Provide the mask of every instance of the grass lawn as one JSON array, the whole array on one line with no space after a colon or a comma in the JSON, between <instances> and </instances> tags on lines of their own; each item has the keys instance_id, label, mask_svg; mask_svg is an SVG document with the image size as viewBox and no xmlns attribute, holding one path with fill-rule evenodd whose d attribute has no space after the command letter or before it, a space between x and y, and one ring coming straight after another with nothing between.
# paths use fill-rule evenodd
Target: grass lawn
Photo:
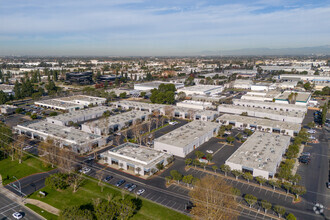
<instances>
[{"instance_id":1,"label":"grass lawn","mask_svg":"<svg viewBox=\"0 0 330 220\"><path fill-rule=\"evenodd\" d=\"M47 203L61 210L67 206L78 205L84 205L92 202L92 198L100 198L107 199L107 196L111 194L114 196L121 195L120 190L110 187L105 187L102 193L100 188L96 182L89 180L87 180L81 188L75 193L72 192L72 188L68 188L62 192L46 187L41 190L47 192L47 196L44 198L40 198L37 193L30 195L30 198L37 199ZM187 219L191 219L185 215L151 202L140 197L142 200L142 208L131 218L137 220L145 220L149 219L152 220L156 219L159 220L178 219L182 220Z\"/></svg>"},{"instance_id":2,"label":"grass lawn","mask_svg":"<svg viewBox=\"0 0 330 220\"><path fill-rule=\"evenodd\" d=\"M30 208L30 209L34 211L48 220L57 220L58 218L59 217L42 209L37 206L30 204L26 204L24 205Z\"/></svg>"},{"instance_id":3,"label":"grass lawn","mask_svg":"<svg viewBox=\"0 0 330 220\"><path fill-rule=\"evenodd\" d=\"M51 170L52 168L43 166L42 162L35 158L30 156L25 156L21 164L19 164L18 160L11 161L11 157L0 161L0 173L2 176L3 181L3 185L5 185L11 182L15 181L16 180L12 177L14 176L18 179L22 178L23 177L31 175L31 174L43 172Z\"/></svg>"}]
</instances>

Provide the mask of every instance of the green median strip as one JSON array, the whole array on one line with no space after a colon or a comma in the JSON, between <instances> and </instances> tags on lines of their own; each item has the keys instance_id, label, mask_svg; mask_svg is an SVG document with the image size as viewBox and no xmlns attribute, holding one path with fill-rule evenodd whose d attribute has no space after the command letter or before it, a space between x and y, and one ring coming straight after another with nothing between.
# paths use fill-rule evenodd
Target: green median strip
<instances>
[{"instance_id":1,"label":"green median strip","mask_svg":"<svg viewBox=\"0 0 330 220\"><path fill-rule=\"evenodd\" d=\"M58 218L59 217L55 215L44 210L37 206L30 204L25 204L25 206L26 206L35 212L42 216L48 220L57 220Z\"/></svg>"}]
</instances>

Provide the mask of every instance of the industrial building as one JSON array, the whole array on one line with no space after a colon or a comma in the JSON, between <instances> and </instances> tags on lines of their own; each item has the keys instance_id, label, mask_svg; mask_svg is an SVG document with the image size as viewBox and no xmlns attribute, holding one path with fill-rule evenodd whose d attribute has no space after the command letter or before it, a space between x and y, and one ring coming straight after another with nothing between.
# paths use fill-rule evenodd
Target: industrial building
<instances>
[{"instance_id":1,"label":"industrial building","mask_svg":"<svg viewBox=\"0 0 330 220\"><path fill-rule=\"evenodd\" d=\"M274 98L280 94L281 94L281 92L274 90L270 91L260 92L252 91L254 92L248 92L244 95L241 98L241 99L246 100L259 101L268 102L272 102Z\"/></svg>"},{"instance_id":2,"label":"industrial building","mask_svg":"<svg viewBox=\"0 0 330 220\"><path fill-rule=\"evenodd\" d=\"M43 120L41 121L33 121L20 125L15 126L14 129L18 134L24 134L29 137L38 139L45 140L48 138L52 139L56 142L58 146L68 148L77 153L85 153L90 151L94 148L105 145L105 140L101 136L81 131L72 127L67 127L54 124L47 122Z\"/></svg>"},{"instance_id":3,"label":"industrial building","mask_svg":"<svg viewBox=\"0 0 330 220\"><path fill-rule=\"evenodd\" d=\"M14 85L2 84L0 84L0 91L2 91L8 95L15 95L14 90Z\"/></svg>"},{"instance_id":4,"label":"industrial building","mask_svg":"<svg viewBox=\"0 0 330 220\"><path fill-rule=\"evenodd\" d=\"M120 100L122 101L114 102L110 103L111 105L117 107L115 108L120 108L128 110L131 109L136 110L147 111L151 113L156 110L158 111L166 105L158 104L151 104L143 102L132 101Z\"/></svg>"},{"instance_id":5,"label":"industrial building","mask_svg":"<svg viewBox=\"0 0 330 220\"><path fill-rule=\"evenodd\" d=\"M128 142L121 145L103 153L100 156L111 166L115 165L116 167L121 168L125 170L129 170L137 174L145 176L149 176L153 174L153 170L156 171L157 169L156 165L160 163L165 166L168 164L167 159L173 155L161 151L131 143Z\"/></svg>"},{"instance_id":6,"label":"industrial building","mask_svg":"<svg viewBox=\"0 0 330 220\"><path fill-rule=\"evenodd\" d=\"M275 99L275 103L280 103L289 104L293 103L296 105L307 106L311 98L311 93L309 92L300 92L284 91L283 93L276 96ZM293 95L290 101L290 95L293 94Z\"/></svg>"},{"instance_id":7,"label":"industrial building","mask_svg":"<svg viewBox=\"0 0 330 220\"><path fill-rule=\"evenodd\" d=\"M257 131L250 137L226 160L225 164L229 166L233 170L238 170L244 172L249 172L255 177L261 176L266 179L273 178L275 175L277 168L280 164L282 160L282 156L285 154L286 150L290 144L290 137L272 133L267 133Z\"/></svg>"},{"instance_id":8,"label":"industrial building","mask_svg":"<svg viewBox=\"0 0 330 220\"><path fill-rule=\"evenodd\" d=\"M99 106L95 107L89 108L86 109L73 112L70 112L51 117L47 117L46 120L47 122L58 125L65 126L69 125L69 122L77 123L82 122L88 121L89 120L98 118L102 117L104 112L109 111L111 111L113 108L105 106Z\"/></svg>"},{"instance_id":9,"label":"industrial building","mask_svg":"<svg viewBox=\"0 0 330 220\"><path fill-rule=\"evenodd\" d=\"M301 125L297 123L279 121L275 121L270 119L258 118L251 117L238 115L233 115L225 114L216 119L222 125L231 125L238 128L245 129L245 128L252 129L269 132L279 133L294 136L299 133L301 129Z\"/></svg>"},{"instance_id":10,"label":"industrial building","mask_svg":"<svg viewBox=\"0 0 330 220\"><path fill-rule=\"evenodd\" d=\"M278 76L278 78L282 80L293 81L297 81L312 82L316 84L321 83L329 83L330 81L330 77L328 76L311 75L295 74L283 74Z\"/></svg>"},{"instance_id":11,"label":"industrial building","mask_svg":"<svg viewBox=\"0 0 330 220\"><path fill-rule=\"evenodd\" d=\"M164 84L174 84L176 89L183 88L184 86L184 84L182 83L173 83L158 81L152 81L154 82L149 82L137 84L134 84L134 90L145 91L149 91L153 89L158 89L159 85Z\"/></svg>"},{"instance_id":12,"label":"industrial building","mask_svg":"<svg viewBox=\"0 0 330 220\"><path fill-rule=\"evenodd\" d=\"M194 85L196 86L191 86L178 89L177 92L178 93L183 92L188 96L202 95L207 96L213 96L218 95L222 92L224 88L223 86L215 85Z\"/></svg>"},{"instance_id":13,"label":"industrial building","mask_svg":"<svg viewBox=\"0 0 330 220\"><path fill-rule=\"evenodd\" d=\"M16 111L17 107L12 105L7 105L3 104L5 105L0 105L0 113L2 114L6 114L6 115L15 113L15 109Z\"/></svg>"},{"instance_id":14,"label":"industrial building","mask_svg":"<svg viewBox=\"0 0 330 220\"><path fill-rule=\"evenodd\" d=\"M147 120L149 114L148 112L133 110L128 112L127 112L107 117L92 121L84 123L81 127L82 131L99 135L108 135L109 133L117 131L134 124L137 120L141 120L142 121Z\"/></svg>"},{"instance_id":15,"label":"industrial building","mask_svg":"<svg viewBox=\"0 0 330 220\"><path fill-rule=\"evenodd\" d=\"M167 108L167 110L165 107L160 110L162 115L168 115L172 114L173 118L174 117L185 119L194 120L208 121L212 121L216 119L218 115L218 112L216 111L206 110L202 110L190 108L174 106L172 107L171 105L171 108Z\"/></svg>"},{"instance_id":16,"label":"industrial building","mask_svg":"<svg viewBox=\"0 0 330 220\"><path fill-rule=\"evenodd\" d=\"M262 118L266 118L285 122L302 123L303 120L305 116L305 112L287 111L283 111L277 110L267 109L256 107L252 107L236 105L231 105L223 104L218 106L218 111L224 113L236 114Z\"/></svg>"},{"instance_id":17,"label":"industrial building","mask_svg":"<svg viewBox=\"0 0 330 220\"><path fill-rule=\"evenodd\" d=\"M271 102L256 101L239 99L233 99L233 104L236 105L246 107L253 107L265 109L269 109L281 111L289 111L302 112L306 113L307 112L307 108L306 106L302 106L296 105L286 104Z\"/></svg>"},{"instance_id":18,"label":"industrial building","mask_svg":"<svg viewBox=\"0 0 330 220\"><path fill-rule=\"evenodd\" d=\"M66 78L65 82L67 83L74 84L85 85L89 85L93 83L93 78L92 80L93 74L93 72L86 71L88 72L72 72L66 73Z\"/></svg>"},{"instance_id":19,"label":"industrial building","mask_svg":"<svg viewBox=\"0 0 330 220\"><path fill-rule=\"evenodd\" d=\"M209 140L210 138L214 137L217 133L220 125L216 123L203 121L193 121L189 123L166 134L154 140L154 149L169 153L180 157L184 157L198 147Z\"/></svg>"},{"instance_id":20,"label":"industrial building","mask_svg":"<svg viewBox=\"0 0 330 220\"><path fill-rule=\"evenodd\" d=\"M239 79L235 80L232 84L231 87L238 89L251 89L251 85L253 84L252 80L248 80Z\"/></svg>"},{"instance_id":21,"label":"industrial building","mask_svg":"<svg viewBox=\"0 0 330 220\"><path fill-rule=\"evenodd\" d=\"M184 101L176 103L176 106L181 107L196 109L203 110L211 109L215 109L215 107L212 103L212 102L199 101L189 100L184 100Z\"/></svg>"},{"instance_id":22,"label":"industrial building","mask_svg":"<svg viewBox=\"0 0 330 220\"><path fill-rule=\"evenodd\" d=\"M93 106L102 105L106 102L106 98L95 97L83 95L78 95L74 96L64 97L58 98L38 101L34 102L35 105L46 108L71 112L74 111L93 105Z\"/></svg>"}]
</instances>

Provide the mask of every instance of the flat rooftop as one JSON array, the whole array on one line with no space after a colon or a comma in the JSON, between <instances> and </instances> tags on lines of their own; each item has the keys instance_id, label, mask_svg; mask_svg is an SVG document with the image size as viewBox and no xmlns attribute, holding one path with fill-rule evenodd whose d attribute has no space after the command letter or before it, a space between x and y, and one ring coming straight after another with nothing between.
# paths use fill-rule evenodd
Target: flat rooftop
<instances>
[{"instance_id":1,"label":"flat rooftop","mask_svg":"<svg viewBox=\"0 0 330 220\"><path fill-rule=\"evenodd\" d=\"M207 85L193 85L195 86L191 86L178 89L181 91L189 91L194 92L194 91L198 92L202 92L206 93L211 91L219 89L223 89L223 86Z\"/></svg>"},{"instance_id":2,"label":"flat rooftop","mask_svg":"<svg viewBox=\"0 0 330 220\"><path fill-rule=\"evenodd\" d=\"M25 123L21 125L17 125L17 128L20 128L42 133L46 135L52 136L55 139L61 139L72 144L78 144L78 145L91 141L96 140L101 138L101 136L81 131L72 127L67 127L49 123L43 120L39 121L33 121Z\"/></svg>"},{"instance_id":3,"label":"flat rooftop","mask_svg":"<svg viewBox=\"0 0 330 220\"><path fill-rule=\"evenodd\" d=\"M33 102L37 105L48 105L57 107L62 108L69 108L82 107L84 106L74 103L70 102L66 102L56 99L48 99L50 100L45 100Z\"/></svg>"},{"instance_id":4,"label":"flat rooftop","mask_svg":"<svg viewBox=\"0 0 330 220\"><path fill-rule=\"evenodd\" d=\"M255 104L257 105L261 105L275 107L280 109L281 108L285 109L286 108L290 108L299 109L301 111L307 111L307 107L305 106L296 105L280 103L270 102L266 102L254 100L235 99L234 99L232 100L235 105L239 104L242 105L242 104L247 105L245 104L251 105Z\"/></svg>"},{"instance_id":5,"label":"flat rooftop","mask_svg":"<svg viewBox=\"0 0 330 220\"><path fill-rule=\"evenodd\" d=\"M48 117L48 118L64 122L66 122L76 118L80 118L89 115L98 114L107 111L111 111L113 108L105 106L95 106L97 107L88 108L83 110L79 110L72 112L66 113L51 117Z\"/></svg>"},{"instance_id":6,"label":"flat rooftop","mask_svg":"<svg viewBox=\"0 0 330 220\"><path fill-rule=\"evenodd\" d=\"M297 111L292 111L294 110L288 111L284 111L268 109L265 109L257 107L251 107L235 105L222 104L218 106L220 107L218 108L226 108L227 110L234 109L240 110L243 111L245 110L248 111L260 112L268 114L285 116L290 117L304 118L305 114L305 112Z\"/></svg>"},{"instance_id":7,"label":"flat rooftop","mask_svg":"<svg viewBox=\"0 0 330 220\"><path fill-rule=\"evenodd\" d=\"M239 164L245 167L263 170L270 172L275 172L279 161L281 161L282 155L285 149L290 143L290 137L278 134L270 133L266 133L257 131L247 139L227 160L226 162L234 163L235 164Z\"/></svg>"},{"instance_id":8,"label":"flat rooftop","mask_svg":"<svg viewBox=\"0 0 330 220\"><path fill-rule=\"evenodd\" d=\"M183 148L185 147L196 139L200 137L209 132L210 132L219 127L219 124L213 122L203 121L193 121L164 135L156 139L155 140L155 141L178 147Z\"/></svg>"},{"instance_id":9,"label":"flat rooftop","mask_svg":"<svg viewBox=\"0 0 330 220\"><path fill-rule=\"evenodd\" d=\"M223 120L224 121L228 121L244 123L252 125L256 125L265 126L273 128L283 129L287 130L300 131L301 127L301 125L297 123L288 122L278 121L269 119L250 117L249 116L233 115L229 114L225 114L217 118L217 121Z\"/></svg>"},{"instance_id":10,"label":"flat rooftop","mask_svg":"<svg viewBox=\"0 0 330 220\"><path fill-rule=\"evenodd\" d=\"M243 96L246 96L258 97L273 98L280 94L281 92L274 90L270 90L272 91L264 92L246 92L248 93Z\"/></svg>"},{"instance_id":11,"label":"flat rooftop","mask_svg":"<svg viewBox=\"0 0 330 220\"><path fill-rule=\"evenodd\" d=\"M150 87L150 89L154 88L158 88L160 86L158 85L165 84L173 84L177 87L178 86L183 86L183 83L173 83L169 82L157 81L151 81L153 82L148 82L144 83L134 84L134 87L137 86Z\"/></svg>"},{"instance_id":12,"label":"flat rooftop","mask_svg":"<svg viewBox=\"0 0 330 220\"><path fill-rule=\"evenodd\" d=\"M82 95L76 95L74 96L70 96L66 97L58 98L58 100L67 101L88 101L90 102L107 100L105 98L97 97Z\"/></svg>"},{"instance_id":13,"label":"flat rooftop","mask_svg":"<svg viewBox=\"0 0 330 220\"><path fill-rule=\"evenodd\" d=\"M248 85L253 84L252 80L248 80L238 79L234 81L234 84L243 84L243 85L247 84Z\"/></svg>"},{"instance_id":14,"label":"flat rooftop","mask_svg":"<svg viewBox=\"0 0 330 220\"><path fill-rule=\"evenodd\" d=\"M197 113L197 115L206 116L213 116L218 114L218 112L217 111L207 110L196 109L184 107L178 106L173 106L174 113L175 112L186 112L186 113L190 112L196 115Z\"/></svg>"},{"instance_id":15,"label":"flat rooftop","mask_svg":"<svg viewBox=\"0 0 330 220\"><path fill-rule=\"evenodd\" d=\"M111 116L88 122L84 123L86 125L92 127L104 128L108 128L111 125L113 125L127 122L131 120L134 120L141 117L149 115L149 113L147 112L135 110L132 110L127 112Z\"/></svg>"},{"instance_id":16,"label":"flat rooftop","mask_svg":"<svg viewBox=\"0 0 330 220\"><path fill-rule=\"evenodd\" d=\"M311 93L307 92L297 92L296 102L307 102L310 97L311 97ZM275 97L275 99L280 100L288 100L289 95L292 93L294 94L295 92L290 91L286 91L282 93Z\"/></svg>"},{"instance_id":17,"label":"flat rooftop","mask_svg":"<svg viewBox=\"0 0 330 220\"><path fill-rule=\"evenodd\" d=\"M131 143L125 143L108 151L106 153L113 158L124 160L128 162L130 162L134 164L140 164L144 166L148 165L149 166L153 166L157 163L158 163L163 159L165 159L170 156L170 154L150 148Z\"/></svg>"},{"instance_id":18,"label":"flat rooftop","mask_svg":"<svg viewBox=\"0 0 330 220\"><path fill-rule=\"evenodd\" d=\"M147 103L143 102L133 101L129 101L121 100L123 101L113 102L110 104L115 105L125 105L137 108L142 108L147 109L151 108L152 110L156 110L156 109L158 110L162 108L167 105L157 104Z\"/></svg>"},{"instance_id":19,"label":"flat rooftop","mask_svg":"<svg viewBox=\"0 0 330 220\"><path fill-rule=\"evenodd\" d=\"M14 89L14 85L2 84L0 84L0 90L13 90Z\"/></svg>"}]
</instances>

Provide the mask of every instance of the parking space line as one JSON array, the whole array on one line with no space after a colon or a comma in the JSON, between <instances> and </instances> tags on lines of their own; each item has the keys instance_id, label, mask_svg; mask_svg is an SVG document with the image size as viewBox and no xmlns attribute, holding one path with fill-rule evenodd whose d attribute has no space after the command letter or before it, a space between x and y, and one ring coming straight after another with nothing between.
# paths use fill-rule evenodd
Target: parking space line
<instances>
[{"instance_id":1,"label":"parking space line","mask_svg":"<svg viewBox=\"0 0 330 220\"><path fill-rule=\"evenodd\" d=\"M165 198L160 202L160 204L164 204L162 203L167 199Z\"/></svg>"},{"instance_id":2,"label":"parking space line","mask_svg":"<svg viewBox=\"0 0 330 220\"><path fill-rule=\"evenodd\" d=\"M159 199L163 198L160 196L153 202L157 202L158 204L158 199Z\"/></svg>"},{"instance_id":3,"label":"parking space line","mask_svg":"<svg viewBox=\"0 0 330 220\"><path fill-rule=\"evenodd\" d=\"M170 199L166 204L165 206L169 206L168 205L171 201Z\"/></svg>"},{"instance_id":4,"label":"parking space line","mask_svg":"<svg viewBox=\"0 0 330 220\"><path fill-rule=\"evenodd\" d=\"M156 194L154 195L149 199L153 201L153 198L158 195Z\"/></svg>"},{"instance_id":5,"label":"parking space line","mask_svg":"<svg viewBox=\"0 0 330 220\"><path fill-rule=\"evenodd\" d=\"M176 202L174 202L174 204L170 207L173 208L175 206Z\"/></svg>"}]
</instances>

